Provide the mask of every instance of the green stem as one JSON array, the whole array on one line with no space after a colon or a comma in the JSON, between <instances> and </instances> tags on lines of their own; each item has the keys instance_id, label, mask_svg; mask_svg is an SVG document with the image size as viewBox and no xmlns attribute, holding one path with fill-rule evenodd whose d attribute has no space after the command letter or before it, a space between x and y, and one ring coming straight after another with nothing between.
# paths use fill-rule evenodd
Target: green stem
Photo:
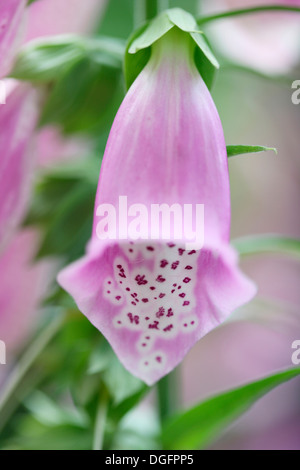
<instances>
[{"instance_id":1,"label":"green stem","mask_svg":"<svg viewBox=\"0 0 300 470\"><path fill-rule=\"evenodd\" d=\"M177 369L168 375L164 377L159 381L157 385L158 401L159 414L161 423L164 423L167 418L173 415L176 411L178 407L179 403L179 385L180 381L177 379Z\"/></svg>"},{"instance_id":2,"label":"green stem","mask_svg":"<svg viewBox=\"0 0 300 470\"><path fill-rule=\"evenodd\" d=\"M273 5L268 6L262 6L243 9L231 10L217 14L203 17L198 20L198 24L201 25L205 24L209 22L218 20L231 17L257 13L266 12L282 12L286 11L287 12L291 12L300 13L300 7L285 6Z\"/></svg>"},{"instance_id":3,"label":"green stem","mask_svg":"<svg viewBox=\"0 0 300 470\"><path fill-rule=\"evenodd\" d=\"M10 407L6 408L13 396L15 396L17 390L23 380L31 367L41 354L42 352L59 331L65 319L63 315L57 318L45 329L41 333L21 358L18 364L12 372L7 381L5 382L0 395L0 431L3 429L14 407Z\"/></svg>"},{"instance_id":4,"label":"green stem","mask_svg":"<svg viewBox=\"0 0 300 470\"><path fill-rule=\"evenodd\" d=\"M147 20L149 20L157 16L157 15L159 11L159 1L157 0L145 0L145 15Z\"/></svg>"},{"instance_id":5,"label":"green stem","mask_svg":"<svg viewBox=\"0 0 300 470\"><path fill-rule=\"evenodd\" d=\"M93 450L103 450L103 444L105 432L105 428L107 415L108 403L108 395L107 391L104 387L100 396L99 401L96 418L95 422L94 433Z\"/></svg>"}]
</instances>

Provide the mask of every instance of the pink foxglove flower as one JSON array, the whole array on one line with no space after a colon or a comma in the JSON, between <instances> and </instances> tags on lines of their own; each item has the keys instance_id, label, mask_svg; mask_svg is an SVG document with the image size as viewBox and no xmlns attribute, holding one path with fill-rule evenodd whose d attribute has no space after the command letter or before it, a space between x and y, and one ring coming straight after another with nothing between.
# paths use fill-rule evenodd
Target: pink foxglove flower
<instances>
[{"instance_id":1,"label":"pink foxglove flower","mask_svg":"<svg viewBox=\"0 0 300 470\"><path fill-rule=\"evenodd\" d=\"M296 64L300 57L299 47L300 37L299 14L270 12L225 19L208 25L208 29L211 39L213 39L224 54L233 60L247 66L253 67L265 73L285 73ZM204 0L202 14L212 14L228 10L268 5L300 6L300 0Z\"/></svg>"},{"instance_id":2,"label":"pink foxglove flower","mask_svg":"<svg viewBox=\"0 0 300 470\"><path fill-rule=\"evenodd\" d=\"M29 198L33 174L34 159L31 145L38 114L37 97L36 92L31 88L24 86L17 86L12 93L8 94L6 104L0 105L0 253L3 249L3 246L9 239L13 232L24 217Z\"/></svg>"},{"instance_id":3,"label":"pink foxglove flower","mask_svg":"<svg viewBox=\"0 0 300 470\"><path fill-rule=\"evenodd\" d=\"M150 60L131 87L120 108L111 130L105 153L96 200L93 235L86 256L60 273L58 281L74 298L79 308L106 337L126 368L149 384L153 384L177 365L195 342L221 323L236 308L251 299L255 292L253 284L241 274L237 266L237 255L229 245L230 213L229 181L226 149L221 122L210 94L194 64L192 44L188 36L174 28L153 46ZM140 218L143 240L129 234L135 228L129 223L126 235L125 208L120 209L119 240L105 239L105 221L99 218L103 209L118 208L121 196L127 196L128 215L150 214L156 204L176 205L205 204L204 227L205 233L203 249L190 248L187 238L166 240L163 236L146 237L147 223ZM113 239L114 224L110 224L108 216L107 224ZM179 227L173 223L172 234Z\"/></svg>"},{"instance_id":4,"label":"pink foxglove flower","mask_svg":"<svg viewBox=\"0 0 300 470\"><path fill-rule=\"evenodd\" d=\"M37 263L33 263L33 259L38 245L38 235L36 231L27 229L17 233L12 239L4 252L0 256L0 340L4 341L10 353L20 347L32 329L37 316L40 303L46 293L54 273L54 266L53 262L44 260Z\"/></svg>"},{"instance_id":5,"label":"pink foxglove flower","mask_svg":"<svg viewBox=\"0 0 300 470\"><path fill-rule=\"evenodd\" d=\"M30 5L29 10L28 30L26 38L26 42L35 38L55 35L69 33L79 34L90 32L96 24L102 9L106 2L105 0L41 0Z\"/></svg>"},{"instance_id":6,"label":"pink foxglove flower","mask_svg":"<svg viewBox=\"0 0 300 470\"><path fill-rule=\"evenodd\" d=\"M20 43L21 43L24 30L24 13L26 5L26 0L0 0L0 78L4 76L8 73L12 63L15 52Z\"/></svg>"}]
</instances>

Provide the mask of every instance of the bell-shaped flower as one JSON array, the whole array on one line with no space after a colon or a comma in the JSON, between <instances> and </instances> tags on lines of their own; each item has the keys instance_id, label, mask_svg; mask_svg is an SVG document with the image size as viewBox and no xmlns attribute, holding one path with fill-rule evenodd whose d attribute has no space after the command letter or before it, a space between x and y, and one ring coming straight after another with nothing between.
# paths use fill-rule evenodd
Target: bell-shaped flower
<instances>
[{"instance_id":1,"label":"bell-shaped flower","mask_svg":"<svg viewBox=\"0 0 300 470\"><path fill-rule=\"evenodd\" d=\"M58 281L74 298L79 308L108 340L124 366L147 383L152 384L173 369L197 341L227 318L232 311L252 298L256 287L238 270L236 254L229 244L230 218L230 191L226 148L221 122L210 94L194 63L194 44L189 35L174 27L153 45L150 59L129 90L117 114L110 133L101 170L95 209L93 235L85 257L66 268L60 273Z\"/></svg>"},{"instance_id":2,"label":"bell-shaped flower","mask_svg":"<svg viewBox=\"0 0 300 470\"><path fill-rule=\"evenodd\" d=\"M8 241L12 234L24 217L30 195L31 185L33 177L34 161L32 149L32 142L38 115L38 103L36 91L26 86L17 86L8 96L5 104L0 105L0 252L3 251L4 244Z\"/></svg>"},{"instance_id":3,"label":"bell-shaped flower","mask_svg":"<svg viewBox=\"0 0 300 470\"><path fill-rule=\"evenodd\" d=\"M299 50L300 34L299 15L288 12L268 12L231 18L227 18L223 21L218 21L208 24L207 30L212 41L214 41L223 54L238 63L258 69L264 73L273 74L279 74L286 73L298 63L300 57ZM202 7L202 14L214 14L222 11L271 5L300 7L300 0L203 0Z\"/></svg>"},{"instance_id":4,"label":"bell-shaped flower","mask_svg":"<svg viewBox=\"0 0 300 470\"><path fill-rule=\"evenodd\" d=\"M0 78L4 77L9 72L16 50L22 41L24 29L24 13L26 5L26 0L2 0L0 6Z\"/></svg>"}]
</instances>

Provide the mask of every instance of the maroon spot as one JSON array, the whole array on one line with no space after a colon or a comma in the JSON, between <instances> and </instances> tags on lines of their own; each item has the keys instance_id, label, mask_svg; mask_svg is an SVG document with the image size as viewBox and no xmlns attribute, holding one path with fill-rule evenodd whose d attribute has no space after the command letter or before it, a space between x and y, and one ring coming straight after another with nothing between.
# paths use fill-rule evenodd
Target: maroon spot
<instances>
[{"instance_id":1,"label":"maroon spot","mask_svg":"<svg viewBox=\"0 0 300 470\"><path fill-rule=\"evenodd\" d=\"M172 308L169 308L168 310L167 317L170 317L174 315Z\"/></svg>"},{"instance_id":2,"label":"maroon spot","mask_svg":"<svg viewBox=\"0 0 300 470\"><path fill-rule=\"evenodd\" d=\"M121 278L126 278L126 276L124 272L120 272L119 275Z\"/></svg>"},{"instance_id":3,"label":"maroon spot","mask_svg":"<svg viewBox=\"0 0 300 470\"><path fill-rule=\"evenodd\" d=\"M133 249L129 249L129 252L132 253L133 251Z\"/></svg>"},{"instance_id":4,"label":"maroon spot","mask_svg":"<svg viewBox=\"0 0 300 470\"><path fill-rule=\"evenodd\" d=\"M187 295L185 293L181 293L180 295L179 293L179 297L183 298Z\"/></svg>"},{"instance_id":5,"label":"maroon spot","mask_svg":"<svg viewBox=\"0 0 300 470\"><path fill-rule=\"evenodd\" d=\"M166 244L168 245L167 246L171 248L175 247L176 245L174 243L170 242Z\"/></svg>"},{"instance_id":6,"label":"maroon spot","mask_svg":"<svg viewBox=\"0 0 300 470\"><path fill-rule=\"evenodd\" d=\"M147 303L148 302L148 298L144 298L143 297L142 302Z\"/></svg>"},{"instance_id":7,"label":"maroon spot","mask_svg":"<svg viewBox=\"0 0 300 470\"><path fill-rule=\"evenodd\" d=\"M171 290L171 293L174 293L175 291L175 289Z\"/></svg>"},{"instance_id":8,"label":"maroon spot","mask_svg":"<svg viewBox=\"0 0 300 470\"><path fill-rule=\"evenodd\" d=\"M151 319L149 317L145 317L146 322L147 321Z\"/></svg>"},{"instance_id":9,"label":"maroon spot","mask_svg":"<svg viewBox=\"0 0 300 470\"><path fill-rule=\"evenodd\" d=\"M195 252L197 251L193 250L189 252L188 255L191 255L197 253Z\"/></svg>"},{"instance_id":10,"label":"maroon spot","mask_svg":"<svg viewBox=\"0 0 300 470\"><path fill-rule=\"evenodd\" d=\"M172 330L173 329L173 325L171 324L169 325L163 329L164 332L168 332Z\"/></svg>"},{"instance_id":11,"label":"maroon spot","mask_svg":"<svg viewBox=\"0 0 300 470\"><path fill-rule=\"evenodd\" d=\"M108 294L110 294L112 292L108 290L107 293Z\"/></svg>"},{"instance_id":12,"label":"maroon spot","mask_svg":"<svg viewBox=\"0 0 300 470\"><path fill-rule=\"evenodd\" d=\"M181 257L185 251L185 249L179 248L178 247L178 252Z\"/></svg>"},{"instance_id":13,"label":"maroon spot","mask_svg":"<svg viewBox=\"0 0 300 470\"><path fill-rule=\"evenodd\" d=\"M188 283L192 280L188 277L185 277L183 280L184 283Z\"/></svg>"},{"instance_id":14,"label":"maroon spot","mask_svg":"<svg viewBox=\"0 0 300 470\"><path fill-rule=\"evenodd\" d=\"M171 269L175 270L175 268L176 270L179 264L179 261L175 261L177 262L172 263Z\"/></svg>"},{"instance_id":15,"label":"maroon spot","mask_svg":"<svg viewBox=\"0 0 300 470\"><path fill-rule=\"evenodd\" d=\"M147 362L145 362L144 365L147 366L150 364Z\"/></svg>"},{"instance_id":16,"label":"maroon spot","mask_svg":"<svg viewBox=\"0 0 300 470\"><path fill-rule=\"evenodd\" d=\"M144 285L148 283L149 282L145 279L145 275L137 275L135 279L136 280L138 285Z\"/></svg>"},{"instance_id":17,"label":"maroon spot","mask_svg":"<svg viewBox=\"0 0 300 470\"><path fill-rule=\"evenodd\" d=\"M146 336L145 338L146 340L150 340L150 336Z\"/></svg>"},{"instance_id":18,"label":"maroon spot","mask_svg":"<svg viewBox=\"0 0 300 470\"><path fill-rule=\"evenodd\" d=\"M196 323L193 321L192 320L191 325L194 325Z\"/></svg>"},{"instance_id":19,"label":"maroon spot","mask_svg":"<svg viewBox=\"0 0 300 470\"><path fill-rule=\"evenodd\" d=\"M120 324L123 322L119 321L116 323Z\"/></svg>"},{"instance_id":20,"label":"maroon spot","mask_svg":"<svg viewBox=\"0 0 300 470\"><path fill-rule=\"evenodd\" d=\"M135 323L137 326L139 323L139 316L135 315L134 317L132 313L128 313L127 315L131 323Z\"/></svg>"},{"instance_id":21,"label":"maroon spot","mask_svg":"<svg viewBox=\"0 0 300 470\"><path fill-rule=\"evenodd\" d=\"M156 360L158 363L161 363L162 359L159 355L158 357L157 355Z\"/></svg>"},{"instance_id":22,"label":"maroon spot","mask_svg":"<svg viewBox=\"0 0 300 470\"><path fill-rule=\"evenodd\" d=\"M188 265L184 268L187 270L192 270L193 268L189 265Z\"/></svg>"},{"instance_id":23,"label":"maroon spot","mask_svg":"<svg viewBox=\"0 0 300 470\"><path fill-rule=\"evenodd\" d=\"M121 296L117 296L115 297L118 302L121 298Z\"/></svg>"},{"instance_id":24,"label":"maroon spot","mask_svg":"<svg viewBox=\"0 0 300 470\"><path fill-rule=\"evenodd\" d=\"M117 268L120 269L122 268L122 265L117 265Z\"/></svg>"},{"instance_id":25,"label":"maroon spot","mask_svg":"<svg viewBox=\"0 0 300 470\"><path fill-rule=\"evenodd\" d=\"M156 288L152 286L151 288L150 286L150 290L155 290Z\"/></svg>"},{"instance_id":26,"label":"maroon spot","mask_svg":"<svg viewBox=\"0 0 300 470\"><path fill-rule=\"evenodd\" d=\"M181 288L181 286L178 286L178 290L182 289Z\"/></svg>"},{"instance_id":27,"label":"maroon spot","mask_svg":"<svg viewBox=\"0 0 300 470\"><path fill-rule=\"evenodd\" d=\"M158 321L154 321L153 324L149 324L148 328L150 329L154 329L158 330L159 329L158 327L159 323Z\"/></svg>"},{"instance_id":28,"label":"maroon spot","mask_svg":"<svg viewBox=\"0 0 300 470\"><path fill-rule=\"evenodd\" d=\"M162 293L160 293L159 298L163 298L166 294Z\"/></svg>"},{"instance_id":29,"label":"maroon spot","mask_svg":"<svg viewBox=\"0 0 300 470\"><path fill-rule=\"evenodd\" d=\"M167 266L169 264L167 260L163 259L162 261L161 259L160 266L162 268L163 268Z\"/></svg>"},{"instance_id":30,"label":"maroon spot","mask_svg":"<svg viewBox=\"0 0 300 470\"><path fill-rule=\"evenodd\" d=\"M135 306L136 306L136 303L132 301L131 304Z\"/></svg>"},{"instance_id":31,"label":"maroon spot","mask_svg":"<svg viewBox=\"0 0 300 470\"><path fill-rule=\"evenodd\" d=\"M131 289L127 287L126 290L127 291L129 292L130 290Z\"/></svg>"},{"instance_id":32,"label":"maroon spot","mask_svg":"<svg viewBox=\"0 0 300 470\"><path fill-rule=\"evenodd\" d=\"M108 284L111 285L111 281L108 281Z\"/></svg>"},{"instance_id":33,"label":"maroon spot","mask_svg":"<svg viewBox=\"0 0 300 470\"><path fill-rule=\"evenodd\" d=\"M185 327L189 326L185 323L184 326Z\"/></svg>"},{"instance_id":34,"label":"maroon spot","mask_svg":"<svg viewBox=\"0 0 300 470\"><path fill-rule=\"evenodd\" d=\"M176 287L177 286L176 282L174 285L173 283L173 287Z\"/></svg>"},{"instance_id":35,"label":"maroon spot","mask_svg":"<svg viewBox=\"0 0 300 470\"><path fill-rule=\"evenodd\" d=\"M142 347L146 347L146 343L144 343L143 342Z\"/></svg>"},{"instance_id":36,"label":"maroon spot","mask_svg":"<svg viewBox=\"0 0 300 470\"><path fill-rule=\"evenodd\" d=\"M156 281L161 283L165 282L166 279L164 278L160 275L156 278Z\"/></svg>"},{"instance_id":37,"label":"maroon spot","mask_svg":"<svg viewBox=\"0 0 300 470\"><path fill-rule=\"evenodd\" d=\"M154 300L157 300L157 297L154 297Z\"/></svg>"},{"instance_id":38,"label":"maroon spot","mask_svg":"<svg viewBox=\"0 0 300 470\"><path fill-rule=\"evenodd\" d=\"M147 246L147 250L150 251L154 251L154 247L150 246Z\"/></svg>"},{"instance_id":39,"label":"maroon spot","mask_svg":"<svg viewBox=\"0 0 300 470\"><path fill-rule=\"evenodd\" d=\"M184 301L183 306L187 306L191 303L189 301Z\"/></svg>"},{"instance_id":40,"label":"maroon spot","mask_svg":"<svg viewBox=\"0 0 300 470\"><path fill-rule=\"evenodd\" d=\"M164 316L165 311L166 310L162 307L161 306L156 314L156 317L159 318L163 316Z\"/></svg>"}]
</instances>

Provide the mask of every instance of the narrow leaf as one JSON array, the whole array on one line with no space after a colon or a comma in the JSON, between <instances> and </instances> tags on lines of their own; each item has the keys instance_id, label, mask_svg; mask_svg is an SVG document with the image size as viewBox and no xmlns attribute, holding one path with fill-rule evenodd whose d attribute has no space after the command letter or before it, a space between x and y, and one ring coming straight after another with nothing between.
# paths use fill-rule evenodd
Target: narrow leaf
<instances>
[{"instance_id":1,"label":"narrow leaf","mask_svg":"<svg viewBox=\"0 0 300 470\"><path fill-rule=\"evenodd\" d=\"M190 450L202 448L214 439L231 423L244 413L262 397L276 387L300 375L300 367L296 367L274 374L260 380L250 383L246 385L218 395L205 401L185 412L175 417L164 426L162 437L165 449L172 450L178 449L185 450Z\"/></svg>"},{"instance_id":2,"label":"narrow leaf","mask_svg":"<svg viewBox=\"0 0 300 470\"><path fill-rule=\"evenodd\" d=\"M277 149L275 148L268 147L262 146L258 146L238 145L231 145L227 146L227 153L228 157L230 157L245 154L263 152L270 151L274 151L277 155Z\"/></svg>"},{"instance_id":3,"label":"narrow leaf","mask_svg":"<svg viewBox=\"0 0 300 470\"><path fill-rule=\"evenodd\" d=\"M291 256L297 259L300 259L300 240L281 236L277 235L265 234L267 235L258 235L243 237L232 241L232 243L241 256L261 254L264 253L270 253L286 255Z\"/></svg>"}]
</instances>

